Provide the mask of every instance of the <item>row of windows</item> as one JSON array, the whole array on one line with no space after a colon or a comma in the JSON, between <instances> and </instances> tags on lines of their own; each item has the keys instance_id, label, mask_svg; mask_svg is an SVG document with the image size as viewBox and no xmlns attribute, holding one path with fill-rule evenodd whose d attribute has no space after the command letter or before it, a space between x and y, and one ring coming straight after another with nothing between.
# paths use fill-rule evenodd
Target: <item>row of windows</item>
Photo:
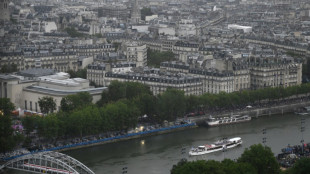
<instances>
[{"instance_id":1,"label":"row of windows","mask_svg":"<svg viewBox=\"0 0 310 174\"><path fill-rule=\"evenodd\" d=\"M31 104L33 104L31 100L29 103L29 110L32 111L33 111L33 105ZM34 106L35 110L34 111L38 112L38 104L36 101ZM26 99L25 102L25 110L28 110L28 103Z\"/></svg>"},{"instance_id":2,"label":"row of windows","mask_svg":"<svg viewBox=\"0 0 310 174\"><path fill-rule=\"evenodd\" d=\"M4 9L7 9L7 3L4 3L3 6Z\"/></svg>"},{"instance_id":3,"label":"row of windows","mask_svg":"<svg viewBox=\"0 0 310 174\"><path fill-rule=\"evenodd\" d=\"M7 98L7 82L4 82L2 85L0 82L0 98ZM4 90L4 94L2 94L2 90Z\"/></svg>"}]
</instances>

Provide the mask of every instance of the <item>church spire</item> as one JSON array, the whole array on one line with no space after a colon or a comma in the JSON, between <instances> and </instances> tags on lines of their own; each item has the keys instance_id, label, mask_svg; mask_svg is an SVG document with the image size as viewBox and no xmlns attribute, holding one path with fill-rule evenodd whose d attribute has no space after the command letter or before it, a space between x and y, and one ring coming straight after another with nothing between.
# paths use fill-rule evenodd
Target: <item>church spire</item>
<instances>
[{"instance_id":1,"label":"church spire","mask_svg":"<svg viewBox=\"0 0 310 174\"><path fill-rule=\"evenodd\" d=\"M140 10L138 6L138 0L134 0L134 2L132 6L131 17L131 24L139 24L139 23L141 19L141 15Z\"/></svg>"}]
</instances>

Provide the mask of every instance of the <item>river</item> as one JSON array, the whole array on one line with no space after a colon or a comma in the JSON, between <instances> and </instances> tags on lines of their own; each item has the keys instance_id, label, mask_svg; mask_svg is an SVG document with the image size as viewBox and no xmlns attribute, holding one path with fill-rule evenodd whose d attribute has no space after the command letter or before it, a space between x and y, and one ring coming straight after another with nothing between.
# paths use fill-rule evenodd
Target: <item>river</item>
<instances>
[{"instance_id":1,"label":"river","mask_svg":"<svg viewBox=\"0 0 310 174\"><path fill-rule=\"evenodd\" d=\"M113 143L96 146L87 148L68 151L64 152L82 162L97 174L101 174L105 173L112 174L119 174L123 172L122 168L127 167L124 171L134 174L146 173L151 174L163 174L170 173L170 169L183 157L189 160L206 159L222 160L225 158L236 159L241 155L245 148L258 143L262 143L264 137L267 138L265 144L270 147L275 154L279 153L281 149L289 144L294 145L298 144L302 138L302 133L300 132L301 122L301 117L305 117L305 130L303 136L305 142L310 142L310 131L306 131L310 128L310 116L302 116L290 114L284 115L277 115L261 117L258 119L254 119L249 122L210 128L206 127L202 127L175 132L154 136ZM243 145L223 152L222 151L196 157L189 157L188 152L191 147L211 143L225 137L230 138L238 136L243 139ZM186 148L185 153L182 154L182 148ZM263 129L266 129L266 134L263 134ZM18 173L12 171L8 173Z\"/></svg>"}]
</instances>

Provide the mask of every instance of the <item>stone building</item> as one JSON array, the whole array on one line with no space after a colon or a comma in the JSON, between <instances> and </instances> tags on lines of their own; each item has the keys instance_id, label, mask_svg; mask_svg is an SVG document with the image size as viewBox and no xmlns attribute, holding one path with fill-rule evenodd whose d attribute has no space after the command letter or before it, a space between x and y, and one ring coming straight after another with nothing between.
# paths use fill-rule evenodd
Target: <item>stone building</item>
<instances>
[{"instance_id":1,"label":"stone building","mask_svg":"<svg viewBox=\"0 0 310 174\"><path fill-rule=\"evenodd\" d=\"M249 89L251 88L251 77L250 70L247 65L240 64L234 63L233 67L233 71L232 71L234 75L234 91L239 91Z\"/></svg>"},{"instance_id":2,"label":"stone building","mask_svg":"<svg viewBox=\"0 0 310 174\"><path fill-rule=\"evenodd\" d=\"M199 78L188 75L182 75L178 73L165 73L165 71L161 71L158 69L136 68L136 64L133 62L120 62L122 63L107 64L93 64L88 66L87 73L87 79L93 82L100 86L106 86L110 85L111 81L116 80L122 82L137 82L145 84L149 86L154 95L160 94L168 89L166 88L173 88L184 91L186 95L202 95L202 83Z\"/></svg>"},{"instance_id":3,"label":"stone building","mask_svg":"<svg viewBox=\"0 0 310 174\"><path fill-rule=\"evenodd\" d=\"M201 80L203 84L203 93L213 93L217 94L221 92L224 92L229 93L234 92L234 76L232 72L220 72L216 70L212 69L208 70L202 69L190 69L189 72L190 75L195 75L195 77L199 77Z\"/></svg>"},{"instance_id":4,"label":"stone building","mask_svg":"<svg viewBox=\"0 0 310 174\"><path fill-rule=\"evenodd\" d=\"M55 69L60 72L63 71L74 70L74 71L78 70L78 58L75 52L69 52L57 51L53 52L41 50L42 51L34 52L16 52L2 53L2 55L0 58L0 66L6 65L13 64L17 65L17 69L20 70L24 70L32 68L48 68Z\"/></svg>"},{"instance_id":5,"label":"stone building","mask_svg":"<svg viewBox=\"0 0 310 174\"><path fill-rule=\"evenodd\" d=\"M131 24L139 24L141 20L141 14L138 3L138 0L134 0L133 5L132 3L131 15L131 19L130 17Z\"/></svg>"},{"instance_id":6,"label":"stone building","mask_svg":"<svg viewBox=\"0 0 310 174\"><path fill-rule=\"evenodd\" d=\"M137 67L145 67L147 64L147 48L145 44L139 44L136 42L125 42L123 45L123 52L126 56L127 57L127 61L132 62L136 62Z\"/></svg>"},{"instance_id":7,"label":"stone building","mask_svg":"<svg viewBox=\"0 0 310 174\"><path fill-rule=\"evenodd\" d=\"M169 88L173 88L179 90L184 91L185 95L201 95L202 93L202 83L200 79L200 78L189 76L182 76L174 75L176 76L169 75L151 74L143 73L145 74L137 73L119 73L107 72L105 75L105 81L108 86L111 82L115 80L123 82L138 82L149 86L151 91L155 95L161 94Z\"/></svg>"},{"instance_id":8,"label":"stone building","mask_svg":"<svg viewBox=\"0 0 310 174\"><path fill-rule=\"evenodd\" d=\"M88 65L87 70L87 79L99 86L108 86L108 85L105 79L105 75L107 72L120 73L125 73L130 72L132 68L136 67L136 63L132 62L120 62L116 63L95 63Z\"/></svg>"},{"instance_id":9,"label":"stone building","mask_svg":"<svg viewBox=\"0 0 310 174\"><path fill-rule=\"evenodd\" d=\"M62 98L68 95L75 94L79 92L88 92L93 98L94 103L100 100L102 91L107 89L106 87L96 88L89 86L89 80L77 78L70 79L68 73L57 73L51 69L30 69L19 72L18 75L0 75L0 96L2 97L9 98L16 108L21 108L22 110L26 110L36 112L41 112L40 108L38 103L39 99L45 96L53 97L56 102L56 111L58 111L60 107L60 103Z\"/></svg>"},{"instance_id":10,"label":"stone building","mask_svg":"<svg viewBox=\"0 0 310 174\"><path fill-rule=\"evenodd\" d=\"M203 83L203 93L207 92L212 93L218 93L222 91L229 93L230 92L245 90L250 89L257 89L269 87L286 87L296 85L300 85L302 82L302 64L289 60L277 58L258 58L252 57L247 60L215 60L214 66L209 66L197 68L193 68L189 65L181 62L165 62L161 63L161 69L166 71L182 73L194 75L200 77Z\"/></svg>"},{"instance_id":11,"label":"stone building","mask_svg":"<svg viewBox=\"0 0 310 174\"><path fill-rule=\"evenodd\" d=\"M199 44L197 43L185 42L181 41L177 41L173 47L173 50L172 50L175 55L178 55L177 58L182 61L184 61L184 59L182 59L182 55L187 55L191 53L197 53L199 49Z\"/></svg>"},{"instance_id":12,"label":"stone building","mask_svg":"<svg viewBox=\"0 0 310 174\"><path fill-rule=\"evenodd\" d=\"M114 63L119 62L123 62L127 61L126 55L118 52L103 52L101 53L96 55L94 59L94 62L97 63L109 63L113 62Z\"/></svg>"},{"instance_id":13,"label":"stone building","mask_svg":"<svg viewBox=\"0 0 310 174\"><path fill-rule=\"evenodd\" d=\"M0 21L6 21L10 20L10 12L9 5L10 1L8 0L0 0Z\"/></svg>"},{"instance_id":14,"label":"stone building","mask_svg":"<svg viewBox=\"0 0 310 174\"><path fill-rule=\"evenodd\" d=\"M208 92L209 93L218 93L222 91L225 92L229 93L235 91L234 86L234 79L235 77L233 72L231 71L220 71L215 69L193 68L189 65L182 62L177 62L173 61L171 62L165 62L161 63L161 67L160 68L166 71L172 72L176 72L188 74L192 76L199 77L201 80L203 84L202 92L204 93Z\"/></svg>"},{"instance_id":15,"label":"stone building","mask_svg":"<svg viewBox=\"0 0 310 174\"><path fill-rule=\"evenodd\" d=\"M86 56L94 56L103 52L108 52L115 51L115 47L111 44L94 44L92 45L78 45L74 46L74 48L75 52L79 55Z\"/></svg>"},{"instance_id":16,"label":"stone building","mask_svg":"<svg viewBox=\"0 0 310 174\"><path fill-rule=\"evenodd\" d=\"M167 38L166 39L162 39L162 51L173 51L174 47L174 45L175 45L177 41L175 40L171 40Z\"/></svg>"},{"instance_id":17,"label":"stone building","mask_svg":"<svg viewBox=\"0 0 310 174\"><path fill-rule=\"evenodd\" d=\"M170 62L162 62L160 65L160 69L165 71L179 73L187 73L185 74L189 73L190 67L190 65L186 63L182 62L172 61Z\"/></svg>"},{"instance_id":18,"label":"stone building","mask_svg":"<svg viewBox=\"0 0 310 174\"><path fill-rule=\"evenodd\" d=\"M253 57L249 59L251 78L251 89L256 89L270 87L287 87L296 85L300 85L302 82L302 64L297 62L292 61L294 60L289 60L277 58L263 58L265 59Z\"/></svg>"},{"instance_id":19,"label":"stone building","mask_svg":"<svg viewBox=\"0 0 310 174\"><path fill-rule=\"evenodd\" d=\"M107 5L100 8L99 7L98 13L99 11L98 16L101 17L105 17L112 18L114 17L120 20L126 21L129 17L130 15L130 11L125 5L121 5L117 4L118 5Z\"/></svg>"}]
</instances>

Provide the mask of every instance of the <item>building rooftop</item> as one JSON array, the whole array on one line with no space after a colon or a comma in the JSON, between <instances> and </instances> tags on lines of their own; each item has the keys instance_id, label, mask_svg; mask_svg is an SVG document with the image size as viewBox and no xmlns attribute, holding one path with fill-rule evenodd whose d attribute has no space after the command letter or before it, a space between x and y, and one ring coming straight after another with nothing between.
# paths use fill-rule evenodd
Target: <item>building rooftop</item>
<instances>
[{"instance_id":1,"label":"building rooftop","mask_svg":"<svg viewBox=\"0 0 310 174\"><path fill-rule=\"evenodd\" d=\"M192 76L186 75L183 76L171 74L169 76L168 74L164 75L155 74L137 73L132 73L134 72L128 73L117 73L107 72L105 75L105 77L119 78L124 79L134 79L137 81L148 81L162 83L178 84L182 84L196 82L201 82L200 78Z\"/></svg>"},{"instance_id":2,"label":"building rooftop","mask_svg":"<svg viewBox=\"0 0 310 174\"><path fill-rule=\"evenodd\" d=\"M74 94L81 92L87 92L91 94L101 94L103 91L108 89L107 87L93 88L84 89L78 90L63 90L51 88L44 87L38 86L33 85L35 86L29 86L25 88L24 89L24 90L29 91L31 91L46 94L50 94L64 96Z\"/></svg>"},{"instance_id":3,"label":"building rooftop","mask_svg":"<svg viewBox=\"0 0 310 174\"><path fill-rule=\"evenodd\" d=\"M0 74L0 79L3 80L17 80L20 79L16 77L8 74Z\"/></svg>"},{"instance_id":4,"label":"building rooftop","mask_svg":"<svg viewBox=\"0 0 310 174\"><path fill-rule=\"evenodd\" d=\"M29 69L18 72L18 76L19 75L27 77L38 77L50 75L54 75L56 73L54 69L48 69L36 68L32 68L34 69Z\"/></svg>"}]
</instances>

